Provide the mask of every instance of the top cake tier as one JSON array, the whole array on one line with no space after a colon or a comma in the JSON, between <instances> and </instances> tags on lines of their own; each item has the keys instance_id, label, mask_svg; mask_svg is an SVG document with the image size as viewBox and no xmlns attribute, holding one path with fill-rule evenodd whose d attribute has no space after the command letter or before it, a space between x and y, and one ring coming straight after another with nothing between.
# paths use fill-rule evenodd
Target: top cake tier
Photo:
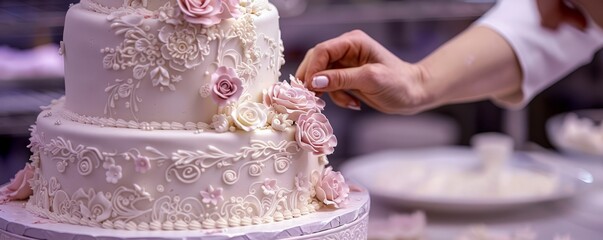
<instances>
[{"instance_id":1,"label":"top cake tier","mask_svg":"<svg viewBox=\"0 0 603 240\"><path fill-rule=\"evenodd\" d=\"M197 6L190 0L171 1L165 0L84 0L71 7L67 13L62 50L65 60L66 109L73 115L99 122L108 121L118 121L136 124L151 123L184 125L209 123L214 115L218 113L220 100L216 101L214 92L218 91L225 100L229 88L239 88L240 98L260 102L262 91L278 81L281 66L284 62L278 20L279 16L275 7L264 0L231 1L214 0L206 2L217 6ZM215 84L222 78L235 79L226 85Z\"/></svg>"}]
</instances>

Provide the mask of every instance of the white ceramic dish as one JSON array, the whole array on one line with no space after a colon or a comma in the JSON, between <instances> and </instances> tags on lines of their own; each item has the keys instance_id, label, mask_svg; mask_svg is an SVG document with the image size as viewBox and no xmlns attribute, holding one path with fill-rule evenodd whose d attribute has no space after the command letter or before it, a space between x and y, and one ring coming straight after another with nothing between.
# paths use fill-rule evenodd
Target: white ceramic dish
<instances>
[{"instance_id":1,"label":"white ceramic dish","mask_svg":"<svg viewBox=\"0 0 603 240\"><path fill-rule=\"evenodd\" d=\"M342 168L344 175L366 187L372 196L389 203L403 208L445 212L488 212L515 209L532 204L566 199L575 196L588 188L592 184L594 179L590 173L581 169L556 166L531 157L533 153L515 152L506 167L537 171L543 171L558 176L558 186L550 194L530 197L497 198L441 197L410 194L403 191L390 191L378 186L376 180L385 174L396 174L396 170L408 164L412 164L420 161L431 164L435 167L446 167L469 168L476 166L479 160L472 150L467 147L441 147L410 150L395 150L375 153L358 157L347 162ZM400 184L400 181L407 181L404 176L396 175L389 184Z\"/></svg>"},{"instance_id":2,"label":"white ceramic dish","mask_svg":"<svg viewBox=\"0 0 603 240\"><path fill-rule=\"evenodd\" d=\"M590 119L597 123L602 124L603 118L603 109L586 109L572 112L564 113L556 115L547 120L546 127L547 135L551 144L560 151L566 155L570 158L574 158L588 160L599 160L603 161L603 155L596 155L585 151L575 147L569 146L567 144L563 144L561 139L562 137L561 130L563 126L564 122L569 114L575 114L579 118L585 118Z\"/></svg>"}]
</instances>

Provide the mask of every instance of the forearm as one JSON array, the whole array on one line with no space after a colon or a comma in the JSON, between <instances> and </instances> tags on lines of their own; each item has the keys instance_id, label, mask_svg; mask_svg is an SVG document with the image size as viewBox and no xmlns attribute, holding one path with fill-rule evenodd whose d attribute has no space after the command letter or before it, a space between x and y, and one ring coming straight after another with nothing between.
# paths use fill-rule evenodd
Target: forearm
<instances>
[{"instance_id":1,"label":"forearm","mask_svg":"<svg viewBox=\"0 0 603 240\"><path fill-rule=\"evenodd\" d=\"M473 26L435 51L417 64L424 70L424 89L433 97L430 106L437 106L450 103L456 103L480 100L503 96L521 91L522 74L519 62L512 48L507 41L494 30L481 26Z\"/></svg>"}]
</instances>

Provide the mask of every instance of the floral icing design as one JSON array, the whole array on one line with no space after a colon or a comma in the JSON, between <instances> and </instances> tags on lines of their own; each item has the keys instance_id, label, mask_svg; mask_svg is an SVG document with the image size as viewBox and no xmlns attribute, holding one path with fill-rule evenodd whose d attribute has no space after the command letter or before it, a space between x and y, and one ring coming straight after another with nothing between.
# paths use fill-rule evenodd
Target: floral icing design
<instances>
[{"instance_id":1,"label":"floral icing design","mask_svg":"<svg viewBox=\"0 0 603 240\"><path fill-rule=\"evenodd\" d=\"M80 190L74 195L78 196L79 195L84 196L88 194L93 196L86 206L83 202L80 202L80 211L82 214L83 218L99 223L109 218L111 214L111 208L112 204L111 203L102 192L95 193L85 193L82 189L78 189Z\"/></svg>"},{"instance_id":2,"label":"floral icing design","mask_svg":"<svg viewBox=\"0 0 603 240\"><path fill-rule=\"evenodd\" d=\"M116 35L123 37L123 42L114 47L106 47L100 50L104 56L102 62L105 69L113 71L132 71L132 78L117 79L104 90L108 95L104 113L110 116L116 113L113 109L120 107L129 110L135 121L140 109L138 105L144 100L138 94L139 89L149 83L161 91L168 89L175 92L177 83L184 80L181 74L206 62L212 68L217 69L226 64L230 65L234 59L234 66L226 71L237 91L225 92L226 88L218 88L216 92L221 98L220 103L230 102L245 94L245 87L257 76L261 57L269 58L271 63L278 64L274 55L266 56L260 54L261 50L257 45L258 38L253 15L240 12L239 0L179 0L176 7L170 1L155 11L139 8L126 7L107 11L107 18ZM206 6L220 13L216 16L220 19L238 18L226 29L222 29L222 24L209 26L186 21L190 16L203 12ZM243 47L244 52L230 51L232 45ZM212 95L202 86L200 90L201 96ZM215 49L215 54L210 53ZM218 86L229 86L223 84Z\"/></svg>"},{"instance_id":3,"label":"floral icing design","mask_svg":"<svg viewBox=\"0 0 603 240\"><path fill-rule=\"evenodd\" d=\"M255 193L260 193L265 181L253 182L249 185L248 192L241 197L231 197L228 201L224 199L222 190L209 186L206 190L199 193L205 196L197 197L185 197L166 195L154 198L140 186L134 184L133 188L122 186L108 192L95 190L91 188L85 190L81 188L71 194L67 193L61 186L56 178L52 176L48 181L40 174L35 174L32 183L34 194L25 206L28 210L59 222L111 229L148 231L153 230L196 230L255 225L293 218L308 214L316 210L312 204L305 198L308 194L274 185L274 194L261 196Z\"/></svg>"},{"instance_id":4,"label":"floral icing design","mask_svg":"<svg viewBox=\"0 0 603 240\"><path fill-rule=\"evenodd\" d=\"M150 160L148 157L140 155L138 155L134 160L135 167L135 171L139 173L144 173L151 169L151 165Z\"/></svg>"},{"instance_id":5,"label":"floral icing design","mask_svg":"<svg viewBox=\"0 0 603 240\"><path fill-rule=\"evenodd\" d=\"M333 129L325 115L314 110L312 110L307 113L301 114L296 124L296 140L302 149L313 153L317 155L327 155L334 152L334 148L337 144L337 139L333 133Z\"/></svg>"},{"instance_id":6,"label":"floral icing design","mask_svg":"<svg viewBox=\"0 0 603 240\"><path fill-rule=\"evenodd\" d=\"M314 188L316 194L316 198L321 202L327 206L330 206L336 208L340 208L344 206L348 200L350 189L348 185L347 185L343 176L340 172L332 171L332 167L326 167L321 174L315 173L313 178Z\"/></svg>"},{"instance_id":7,"label":"floral icing design","mask_svg":"<svg viewBox=\"0 0 603 240\"><path fill-rule=\"evenodd\" d=\"M288 114L289 118L294 121L298 121L300 115L309 111L312 110L320 111L324 109L325 105L324 101L316 96L314 92L310 91L306 88L303 85L299 80L292 76L289 83L285 81L275 84L268 89L264 91L264 104L275 109L277 113Z\"/></svg>"},{"instance_id":8,"label":"floral icing design","mask_svg":"<svg viewBox=\"0 0 603 240\"><path fill-rule=\"evenodd\" d=\"M307 176L306 176L301 172L297 174L295 178L295 186L297 191L304 192L308 192L310 189L310 182Z\"/></svg>"},{"instance_id":9,"label":"floral icing design","mask_svg":"<svg viewBox=\"0 0 603 240\"><path fill-rule=\"evenodd\" d=\"M159 30L158 38L162 44L161 51L162 57L169 62L169 66L174 70L182 72L200 65L204 58L210 52L208 36L204 34L207 30L198 28L188 25L188 26L168 24Z\"/></svg>"},{"instance_id":10,"label":"floral icing design","mask_svg":"<svg viewBox=\"0 0 603 240\"><path fill-rule=\"evenodd\" d=\"M238 105L231 113L232 118L236 126L240 129L246 131L250 131L261 128L266 126L268 115L268 108L262 104L248 101Z\"/></svg>"},{"instance_id":11,"label":"floral icing design","mask_svg":"<svg viewBox=\"0 0 603 240\"><path fill-rule=\"evenodd\" d=\"M123 175L121 166L112 165L108 167L108 171L106 173L106 181L110 183L116 184L122 177Z\"/></svg>"},{"instance_id":12,"label":"floral icing design","mask_svg":"<svg viewBox=\"0 0 603 240\"><path fill-rule=\"evenodd\" d=\"M268 0L240 0L240 4L245 12L246 13L251 14L258 15L263 11L269 9L268 4Z\"/></svg>"},{"instance_id":13,"label":"floral icing design","mask_svg":"<svg viewBox=\"0 0 603 240\"><path fill-rule=\"evenodd\" d=\"M60 181L54 176L46 180L37 168L30 183L34 193L26 206L29 210L57 221L71 223L76 220L76 224L122 230L175 230L224 228L230 226L243 226L283 220L311 213L316 209L316 202L312 200L313 193L305 191L298 191L294 186L284 187L278 185L274 179L254 180L249 186L249 191L240 196L226 198L224 190L212 185L199 192L197 196L183 197L177 195L161 194L155 197L146 191L144 186L123 184L119 185L108 184L116 188L98 191L91 188L79 189L75 192L67 192L63 190ZM251 146L245 146L235 153L228 153L211 146L206 153L198 150L163 153L149 145L142 150L132 149L125 152L106 152L93 147L78 145L59 137L48 143L43 142L36 129L32 127L32 166L38 166L40 153L44 153L51 160L86 158L100 161L103 168L109 169L111 175L125 161L135 161L138 156L145 156L159 167L167 174L165 180L169 182L168 176L174 177L183 183L197 183L199 175L213 167L217 172L224 168L225 184L233 185L242 173L247 172L252 178L263 176L263 168L272 165L277 173L284 173L296 154L301 150L295 141L282 141L277 143L252 140ZM162 185L156 185L156 191L162 193L168 192ZM176 228L179 222L185 228ZM230 173L235 173L234 178L230 178ZM301 177L301 181L306 182L305 177ZM71 146L65 148L57 146Z\"/></svg>"},{"instance_id":14,"label":"floral icing design","mask_svg":"<svg viewBox=\"0 0 603 240\"><path fill-rule=\"evenodd\" d=\"M276 190L278 189L277 187L277 183L276 179L272 179L266 178L264 181L262 186L261 187L262 190L265 195L271 195L275 194Z\"/></svg>"},{"instance_id":15,"label":"floral icing design","mask_svg":"<svg viewBox=\"0 0 603 240\"><path fill-rule=\"evenodd\" d=\"M234 18L238 18L241 14L238 8L239 4L239 0L178 0L178 4L183 14L185 20L193 24L199 24L207 26L218 24L224 19Z\"/></svg>"},{"instance_id":16,"label":"floral icing design","mask_svg":"<svg viewBox=\"0 0 603 240\"><path fill-rule=\"evenodd\" d=\"M31 211L60 222L112 229L127 230L185 230L208 229L253 225L289 219L308 214L316 210L316 200L312 200L313 194L306 191L299 191L293 186L281 187L274 179L265 179L265 171L274 169L278 174L285 174L301 149L295 141L266 142L259 140L251 140L251 145L243 147L235 152L226 152L210 145L206 151L199 150L168 152L164 153L150 146L140 149L133 148L123 152L112 150L108 152L94 147L77 144L58 136L45 142L42 134L32 127L32 165L35 171L30 182L33 193L26 207ZM47 180L38 169L40 153L45 155L47 162L66 160L66 168L71 163L77 163L79 159L90 159L98 171L93 173L100 173L107 168L110 181L104 184L103 190L90 188L81 188L75 191L63 189L61 183L69 177L54 175ZM154 167L148 171L159 171L165 173L164 180L169 183L173 179L185 184L198 184L200 174L207 173L222 172L224 177L217 187L213 182L190 196L169 195L171 191L162 184L154 186L133 184L124 179L125 172L134 171L136 162L148 158ZM234 185L242 174L249 174L251 182L242 182L249 190L238 196L226 196L222 184ZM66 174L77 174L76 169L64 168ZM145 188L156 189L158 195L147 192ZM121 178L118 185L110 182L112 178ZM306 182L304 176L301 181Z\"/></svg>"},{"instance_id":17,"label":"floral icing design","mask_svg":"<svg viewBox=\"0 0 603 240\"><path fill-rule=\"evenodd\" d=\"M242 93L243 87L243 83L236 73L235 69L227 67L222 66L217 69L211 76L212 98L218 105L223 106L237 101Z\"/></svg>"},{"instance_id":18,"label":"floral icing design","mask_svg":"<svg viewBox=\"0 0 603 240\"><path fill-rule=\"evenodd\" d=\"M224 198L222 194L224 189L220 188L215 188L211 185L209 185L209 186L206 190L202 191L200 191L201 198L203 203L206 204L218 205L218 203L224 201Z\"/></svg>"},{"instance_id":19,"label":"floral icing design","mask_svg":"<svg viewBox=\"0 0 603 240\"><path fill-rule=\"evenodd\" d=\"M277 131L285 131L286 128L290 127L294 124L293 120L289 120L288 114L282 114L271 112L270 114L269 121L272 128Z\"/></svg>"}]
</instances>

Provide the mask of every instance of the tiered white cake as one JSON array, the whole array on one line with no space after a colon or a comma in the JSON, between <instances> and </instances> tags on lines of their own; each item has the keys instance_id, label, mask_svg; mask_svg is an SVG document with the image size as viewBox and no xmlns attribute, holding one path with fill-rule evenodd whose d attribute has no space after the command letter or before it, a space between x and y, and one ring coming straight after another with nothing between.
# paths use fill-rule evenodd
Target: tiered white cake
<instances>
[{"instance_id":1,"label":"tiered white cake","mask_svg":"<svg viewBox=\"0 0 603 240\"><path fill-rule=\"evenodd\" d=\"M341 175L327 167L326 155L331 154L337 142L330 124L322 113L324 103L295 79L285 82L278 82L283 58L277 10L265 0L83 0L70 8L66 17L64 40L61 50L65 60L65 74L66 96L43 108L31 133L32 164L26 168L34 173L31 185L33 192L26 208L35 214L63 223L124 230L183 230L212 229L271 223L299 217L314 212L321 207L339 208L347 200L349 189Z\"/></svg>"}]
</instances>

